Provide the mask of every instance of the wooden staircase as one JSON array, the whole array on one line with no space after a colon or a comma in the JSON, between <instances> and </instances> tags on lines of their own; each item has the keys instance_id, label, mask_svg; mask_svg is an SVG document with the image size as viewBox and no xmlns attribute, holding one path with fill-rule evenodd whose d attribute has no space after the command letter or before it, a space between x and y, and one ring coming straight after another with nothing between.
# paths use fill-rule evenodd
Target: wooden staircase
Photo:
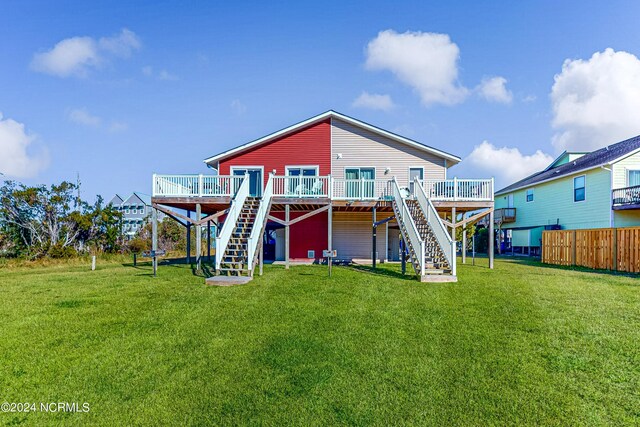
<instances>
[{"instance_id":1,"label":"wooden staircase","mask_svg":"<svg viewBox=\"0 0 640 427\"><path fill-rule=\"evenodd\" d=\"M424 243L425 248L424 257L425 270L423 275L419 259L421 251L420 248L415 248L412 242L408 237L407 225L404 221L400 220L401 217L398 204L394 201L393 208L400 227L404 243L409 254L411 263L417 276L423 281L457 281L456 277L452 275L452 270L450 265L446 258L444 251L438 242L426 218L424 213L417 200L408 198L404 200L410 213L420 238Z\"/></svg>"},{"instance_id":2,"label":"wooden staircase","mask_svg":"<svg viewBox=\"0 0 640 427\"><path fill-rule=\"evenodd\" d=\"M228 243L221 260L220 267L218 270L218 275L235 276L250 276L250 270L249 263L254 261L248 259L249 254L248 247L248 240L255 223L256 217L260 203L260 198L256 197L247 197L243 205Z\"/></svg>"},{"instance_id":3,"label":"wooden staircase","mask_svg":"<svg viewBox=\"0 0 640 427\"><path fill-rule=\"evenodd\" d=\"M451 273L451 268L443 250L439 244L428 222L424 213L417 200L413 199L407 199L406 202L412 217L420 235L421 239L425 241L425 268L426 274L440 274Z\"/></svg>"}]
</instances>

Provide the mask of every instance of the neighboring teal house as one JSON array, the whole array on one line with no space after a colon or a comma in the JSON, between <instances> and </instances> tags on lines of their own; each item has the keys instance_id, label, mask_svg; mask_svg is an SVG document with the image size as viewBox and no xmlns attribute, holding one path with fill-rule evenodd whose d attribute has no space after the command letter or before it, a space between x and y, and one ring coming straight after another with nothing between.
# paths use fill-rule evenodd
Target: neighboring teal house
<instances>
[{"instance_id":1,"label":"neighboring teal house","mask_svg":"<svg viewBox=\"0 0 640 427\"><path fill-rule=\"evenodd\" d=\"M577 229L640 226L640 136L632 138L589 153L564 152L545 169L495 192L495 220L500 242L500 251L539 254L541 243L542 231L546 229Z\"/></svg>"}]
</instances>

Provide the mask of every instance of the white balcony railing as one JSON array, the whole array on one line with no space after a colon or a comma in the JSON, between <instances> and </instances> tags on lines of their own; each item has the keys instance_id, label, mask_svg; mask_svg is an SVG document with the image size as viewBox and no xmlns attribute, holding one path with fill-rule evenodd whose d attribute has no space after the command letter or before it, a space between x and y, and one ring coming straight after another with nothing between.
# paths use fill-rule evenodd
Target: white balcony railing
<instances>
[{"instance_id":1,"label":"white balcony railing","mask_svg":"<svg viewBox=\"0 0 640 427\"><path fill-rule=\"evenodd\" d=\"M153 187L152 191L153 197L232 197L237 191L245 176L201 175L161 175L153 174Z\"/></svg>"},{"instance_id":2,"label":"white balcony railing","mask_svg":"<svg viewBox=\"0 0 640 427\"><path fill-rule=\"evenodd\" d=\"M312 198L328 198L338 200L393 200L392 179L340 179L329 176L273 176L273 197ZM201 175L153 175L153 197L234 197L244 176ZM455 179L435 180L430 179L422 181L424 192L429 199L435 201L493 201L493 179Z\"/></svg>"},{"instance_id":3,"label":"white balcony railing","mask_svg":"<svg viewBox=\"0 0 640 427\"><path fill-rule=\"evenodd\" d=\"M313 198L325 198L329 197L330 191L330 176L273 176L273 197L280 197Z\"/></svg>"},{"instance_id":4,"label":"white balcony railing","mask_svg":"<svg viewBox=\"0 0 640 427\"><path fill-rule=\"evenodd\" d=\"M489 179L459 179L455 178L446 180L423 180L423 186L426 195L429 199L439 201L493 201L493 178Z\"/></svg>"},{"instance_id":5,"label":"white balcony railing","mask_svg":"<svg viewBox=\"0 0 640 427\"><path fill-rule=\"evenodd\" d=\"M332 188L332 199L343 200L389 200L393 199L392 185L392 181L388 179L333 179Z\"/></svg>"}]
</instances>

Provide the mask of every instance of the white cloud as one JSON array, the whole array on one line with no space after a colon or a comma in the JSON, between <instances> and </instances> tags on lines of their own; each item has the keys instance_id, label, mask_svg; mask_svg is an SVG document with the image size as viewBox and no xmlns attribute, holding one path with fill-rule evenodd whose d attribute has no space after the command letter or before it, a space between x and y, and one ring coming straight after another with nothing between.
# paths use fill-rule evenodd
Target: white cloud
<instances>
[{"instance_id":1,"label":"white cloud","mask_svg":"<svg viewBox=\"0 0 640 427\"><path fill-rule=\"evenodd\" d=\"M503 186L513 183L535 172L543 169L553 161L553 157L539 150L530 155L523 154L518 148L502 147L497 147L487 141L483 141L480 145L475 146L472 152L462 162L466 168L481 176L494 175L496 179L496 189Z\"/></svg>"},{"instance_id":2,"label":"white cloud","mask_svg":"<svg viewBox=\"0 0 640 427\"><path fill-rule=\"evenodd\" d=\"M84 77L91 68L97 68L109 60L110 56L129 57L133 50L141 48L141 43L135 34L127 29L123 29L117 36L101 38L97 41L90 37L74 37L65 39L57 43L54 47L47 51L34 54L31 64L31 68L36 71L61 77L77 76Z\"/></svg>"},{"instance_id":3,"label":"white cloud","mask_svg":"<svg viewBox=\"0 0 640 427\"><path fill-rule=\"evenodd\" d=\"M109 127L109 131L112 132L120 132L128 130L129 127L127 123L120 121L112 121Z\"/></svg>"},{"instance_id":4,"label":"white cloud","mask_svg":"<svg viewBox=\"0 0 640 427\"><path fill-rule=\"evenodd\" d=\"M241 102L240 100L236 99L231 102L230 106L235 113L239 115L245 113L247 109L246 105Z\"/></svg>"},{"instance_id":5,"label":"white cloud","mask_svg":"<svg viewBox=\"0 0 640 427\"><path fill-rule=\"evenodd\" d=\"M172 81L178 80L178 77L172 74L165 70L161 70L159 74L158 73L158 78L159 80Z\"/></svg>"},{"instance_id":6,"label":"white cloud","mask_svg":"<svg viewBox=\"0 0 640 427\"><path fill-rule=\"evenodd\" d=\"M112 37L102 37L99 41L99 46L103 49L117 56L126 58L131 56L132 52L141 48L141 42L135 33L125 28L121 30L120 34Z\"/></svg>"},{"instance_id":7,"label":"white cloud","mask_svg":"<svg viewBox=\"0 0 640 427\"><path fill-rule=\"evenodd\" d=\"M402 82L410 86L417 91L424 105L440 104L451 105L462 102L467 96L469 91L458 83L458 71L459 49L457 45L451 41L447 34L412 32L398 33L392 30L387 30L379 33L376 38L370 41L366 49L366 68L372 70L389 70Z\"/></svg>"},{"instance_id":8,"label":"white cloud","mask_svg":"<svg viewBox=\"0 0 640 427\"><path fill-rule=\"evenodd\" d=\"M503 77L499 76L487 78L483 79L477 89L478 92L482 97L491 102L496 102L506 104L511 104L514 95L506 87L507 80Z\"/></svg>"},{"instance_id":9,"label":"white cloud","mask_svg":"<svg viewBox=\"0 0 640 427\"><path fill-rule=\"evenodd\" d=\"M150 66L146 66L142 68L142 70L143 74L147 76L152 76L153 74L153 68Z\"/></svg>"},{"instance_id":10,"label":"white cloud","mask_svg":"<svg viewBox=\"0 0 640 427\"><path fill-rule=\"evenodd\" d=\"M24 124L15 121L11 119L4 119L0 113L0 154L0 172L8 177L23 178L34 177L48 165L48 156L46 150L43 150L38 153L31 153L30 147L35 139L35 136L26 133Z\"/></svg>"},{"instance_id":11,"label":"white cloud","mask_svg":"<svg viewBox=\"0 0 640 427\"><path fill-rule=\"evenodd\" d=\"M100 117L95 116L89 113L86 109L82 108L83 109L74 109L70 110L68 116L70 120L76 123L86 126L96 127L100 125L102 121Z\"/></svg>"},{"instance_id":12,"label":"white cloud","mask_svg":"<svg viewBox=\"0 0 640 427\"><path fill-rule=\"evenodd\" d=\"M522 97L522 102L526 103L530 103L536 101L538 96L531 94L529 95L528 95L523 98Z\"/></svg>"},{"instance_id":13,"label":"white cloud","mask_svg":"<svg viewBox=\"0 0 640 427\"><path fill-rule=\"evenodd\" d=\"M565 60L561 73L555 76L551 94L553 113L552 125L557 131L552 140L554 147L559 151L567 150L590 151L640 134L640 60L633 54L608 48L602 52L597 52L588 60Z\"/></svg>"},{"instance_id":14,"label":"white cloud","mask_svg":"<svg viewBox=\"0 0 640 427\"><path fill-rule=\"evenodd\" d=\"M362 108L366 108L376 110L388 111L394 109L395 105L393 101L389 95L384 94L371 94L365 91L363 91L360 96L355 99L352 104L353 107Z\"/></svg>"}]
</instances>

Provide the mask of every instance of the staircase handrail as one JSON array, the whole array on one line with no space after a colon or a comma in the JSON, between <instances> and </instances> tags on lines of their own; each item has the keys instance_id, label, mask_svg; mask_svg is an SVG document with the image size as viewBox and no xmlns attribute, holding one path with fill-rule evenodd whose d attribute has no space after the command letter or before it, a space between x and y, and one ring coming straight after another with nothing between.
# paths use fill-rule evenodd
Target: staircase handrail
<instances>
[{"instance_id":1,"label":"staircase handrail","mask_svg":"<svg viewBox=\"0 0 640 427\"><path fill-rule=\"evenodd\" d=\"M222 228L216 240L216 247L215 266L216 270L220 269L221 262L227 247L230 238L236 226L237 221L246 199L249 195L249 191L250 187L249 183L250 179L248 174L245 174L243 179L233 199Z\"/></svg>"},{"instance_id":2,"label":"staircase handrail","mask_svg":"<svg viewBox=\"0 0 640 427\"><path fill-rule=\"evenodd\" d=\"M270 172L268 181L262 194L259 206L250 235L247 242L248 244L248 255L247 262L250 276L256 261L254 260L257 250L260 245L260 240L263 235L264 226L265 226L270 208L271 200L273 193L273 181L274 175Z\"/></svg>"},{"instance_id":3,"label":"staircase handrail","mask_svg":"<svg viewBox=\"0 0 640 427\"><path fill-rule=\"evenodd\" d=\"M415 251L421 252L413 255L417 259L421 276L425 274L425 242L421 238L412 216L411 215L395 177L393 177L392 184L392 189L395 202L398 207L399 220L406 226L403 228L407 230L407 236L402 236L406 239L409 239Z\"/></svg>"},{"instance_id":4,"label":"staircase handrail","mask_svg":"<svg viewBox=\"0 0 640 427\"><path fill-rule=\"evenodd\" d=\"M456 274L456 254L455 241L453 241L432 202L427 196L422 185L418 179L414 177L414 193L419 205L422 210L429 225L438 243L442 249L448 262L451 267L453 276Z\"/></svg>"}]
</instances>

